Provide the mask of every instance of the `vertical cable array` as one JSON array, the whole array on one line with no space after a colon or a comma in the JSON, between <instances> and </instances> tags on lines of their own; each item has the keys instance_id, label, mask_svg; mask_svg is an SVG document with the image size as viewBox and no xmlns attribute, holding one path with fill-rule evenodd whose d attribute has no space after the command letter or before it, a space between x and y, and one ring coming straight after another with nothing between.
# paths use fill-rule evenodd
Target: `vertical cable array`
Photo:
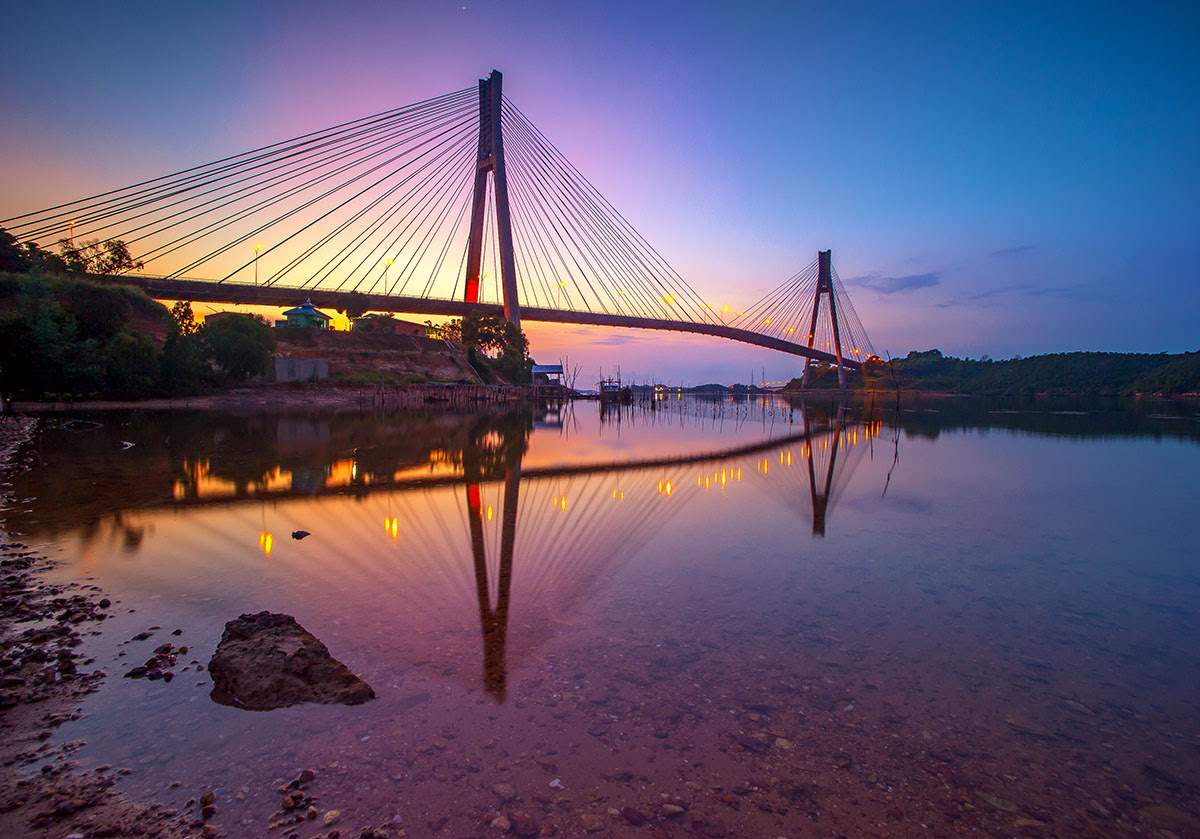
<instances>
[{"instance_id":1,"label":"vertical cable array","mask_svg":"<svg viewBox=\"0 0 1200 839\"><path fill-rule=\"evenodd\" d=\"M523 290L530 294L524 304L597 313L708 323L719 322L702 298L529 120L506 98L502 110L518 273L526 274Z\"/></svg>"},{"instance_id":2,"label":"vertical cable array","mask_svg":"<svg viewBox=\"0 0 1200 839\"><path fill-rule=\"evenodd\" d=\"M445 241L463 237L460 207L469 200L469 176L476 134L475 91L466 89L325 129L130 186L2 221L20 239L121 239L149 272L175 278L201 272L216 280L354 291L432 285L440 273L453 285Z\"/></svg>"},{"instance_id":3,"label":"vertical cable array","mask_svg":"<svg viewBox=\"0 0 1200 839\"><path fill-rule=\"evenodd\" d=\"M406 297L463 299L481 116L477 89L468 88L135 184L0 221L22 241L69 239L73 242L120 239L149 273L170 278L202 275L211 281ZM505 98L500 105L519 306L707 326L726 326L831 353L836 351L828 301L835 300L844 359L863 361L875 352L839 277L832 271L830 293L817 295L819 262L813 262L737 316L714 310L512 102ZM494 172L487 175L480 264L480 303L503 302Z\"/></svg>"}]
</instances>

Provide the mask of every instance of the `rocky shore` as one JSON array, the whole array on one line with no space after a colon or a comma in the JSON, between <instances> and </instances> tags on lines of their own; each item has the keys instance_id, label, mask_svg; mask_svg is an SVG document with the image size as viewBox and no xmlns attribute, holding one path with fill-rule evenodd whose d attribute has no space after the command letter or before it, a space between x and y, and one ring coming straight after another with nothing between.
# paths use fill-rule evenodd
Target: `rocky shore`
<instances>
[{"instance_id":1,"label":"rocky shore","mask_svg":"<svg viewBox=\"0 0 1200 839\"><path fill-rule=\"evenodd\" d=\"M190 819L159 804L144 805L127 800L115 787L117 776L130 770L103 765L85 774L72 759L81 742L52 743L56 727L80 717L79 700L95 690L103 674L77 652L86 633L97 631L96 626L107 617L113 603L92 585L50 583L43 576L51 561L12 537L0 526L0 836L111 837L136 836L177 837L207 835L199 818ZM20 448L33 435L37 420L18 416L0 422L0 487L5 505L13 503L8 477L30 464L20 459Z\"/></svg>"}]
</instances>

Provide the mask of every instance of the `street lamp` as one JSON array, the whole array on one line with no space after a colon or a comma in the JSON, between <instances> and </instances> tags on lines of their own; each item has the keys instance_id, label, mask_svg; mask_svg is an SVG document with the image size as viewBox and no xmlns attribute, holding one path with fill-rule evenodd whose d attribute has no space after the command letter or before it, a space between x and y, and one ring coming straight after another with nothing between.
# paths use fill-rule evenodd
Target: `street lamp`
<instances>
[{"instance_id":1,"label":"street lamp","mask_svg":"<svg viewBox=\"0 0 1200 839\"><path fill-rule=\"evenodd\" d=\"M258 242L254 247L255 256L254 259L254 265L255 271L254 282L257 287L258 284L258 277L257 264L259 253L264 247L264 245Z\"/></svg>"},{"instance_id":2,"label":"street lamp","mask_svg":"<svg viewBox=\"0 0 1200 839\"><path fill-rule=\"evenodd\" d=\"M557 308L560 309L562 308L561 304L562 290L566 288L567 284L566 280L559 280L559 291L558 295Z\"/></svg>"},{"instance_id":3,"label":"street lamp","mask_svg":"<svg viewBox=\"0 0 1200 839\"><path fill-rule=\"evenodd\" d=\"M388 293L387 273L390 266L394 262L394 258L388 258L381 261L384 266L384 294Z\"/></svg>"},{"instance_id":4,"label":"street lamp","mask_svg":"<svg viewBox=\"0 0 1200 839\"><path fill-rule=\"evenodd\" d=\"M76 223L75 219L68 222L69 228L70 245L73 249L74 245L73 234L73 229Z\"/></svg>"}]
</instances>

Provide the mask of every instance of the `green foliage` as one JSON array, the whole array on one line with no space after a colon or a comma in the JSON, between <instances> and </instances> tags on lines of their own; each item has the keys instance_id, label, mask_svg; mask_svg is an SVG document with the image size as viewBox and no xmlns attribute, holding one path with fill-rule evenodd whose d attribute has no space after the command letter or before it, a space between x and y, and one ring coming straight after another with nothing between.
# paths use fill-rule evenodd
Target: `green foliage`
<instances>
[{"instance_id":1,"label":"green foliage","mask_svg":"<svg viewBox=\"0 0 1200 839\"><path fill-rule=\"evenodd\" d=\"M182 336L191 336L199 330L199 325L196 321L189 301L177 301L170 310L170 318L175 331Z\"/></svg>"},{"instance_id":2,"label":"green foliage","mask_svg":"<svg viewBox=\"0 0 1200 839\"><path fill-rule=\"evenodd\" d=\"M75 336L75 324L42 284L21 297L15 309L0 320L0 368L3 378L3 390L6 394L39 395L46 391L59 392L72 390L69 380L75 378L69 368Z\"/></svg>"},{"instance_id":3,"label":"green foliage","mask_svg":"<svg viewBox=\"0 0 1200 839\"><path fill-rule=\"evenodd\" d=\"M127 399L141 397L154 392L159 383L162 358L160 351L148 337L139 333L123 333L115 336L104 345L99 358L102 380L102 392L106 398Z\"/></svg>"},{"instance_id":4,"label":"green foliage","mask_svg":"<svg viewBox=\"0 0 1200 839\"><path fill-rule=\"evenodd\" d=\"M460 321L452 321L448 326L452 331L457 330L463 343L471 350L477 350L485 355L491 368L511 382L525 384L531 382L533 360L529 357L527 337L519 328L501 316L489 314L474 309ZM472 364L478 369L478 362L472 358Z\"/></svg>"},{"instance_id":5,"label":"green foliage","mask_svg":"<svg viewBox=\"0 0 1200 839\"><path fill-rule=\"evenodd\" d=\"M160 390L168 395L188 395L200 392L206 382L211 369L203 357L201 343L197 333L185 335L173 329L168 335L163 345L160 369Z\"/></svg>"},{"instance_id":6,"label":"green foliage","mask_svg":"<svg viewBox=\"0 0 1200 839\"><path fill-rule=\"evenodd\" d=\"M1008 396L1044 394L1057 395L1129 395L1137 393L1175 394L1200 391L1200 352L1178 355L1092 352L1059 353L997 361L960 359L931 350L924 352L913 352L893 363L902 390ZM888 391L895 387L885 365L868 365L865 371L866 388Z\"/></svg>"},{"instance_id":7,"label":"green foliage","mask_svg":"<svg viewBox=\"0 0 1200 839\"><path fill-rule=\"evenodd\" d=\"M22 275L0 274L0 296L14 301L10 312L0 319L0 385L5 393L27 398L95 398L128 399L165 394L195 393L211 379L211 367L202 359L197 336L183 336L164 308L136 288L63 277L48 280L34 273ZM151 337L132 331L130 317L134 314L168 323L167 343L161 350Z\"/></svg>"},{"instance_id":8,"label":"green foliage","mask_svg":"<svg viewBox=\"0 0 1200 839\"><path fill-rule=\"evenodd\" d=\"M102 343L109 341L124 329L132 312L132 305L129 299L116 288L77 281L56 281L51 284L51 289L57 292L56 297L63 301L64 309L74 318L80 339L94 339Z\"/></svg>"},{"instance_id":9,"label":"green foliage","mask_svg":"<svg viewBox=\"0 0 1200 839\"><path fill-rule=\"evenodd\" d=\"M344 310L340 309L338 311L344 311L348 318L351 320L361 317L367 312L368 308L366 295L356 291L352 291L346 296L347 304Z\"/></svg>"},{"instance_id":10,"label":"green foliage","mask_svg":"<svg viewBox=\"0 0 1200 839\"><path fill-rule=\"evenodd\" d=\"M32 272L53 273L65 273L68 269L62 257L42 249L34 242L19 243L14 235L0 227L0 272L28 273Z\"/></svg>"},{"instance_id":11,"label":"green foliage","mask_svg":"<svg viewBox=\"0 0 1200 839\"><path fill-rule=\"evenodd\" d=\"M270 367L276 342L271 329L260 316L234 314L207 320L199 332L205 349L205 356L213 361L230 378L239 381L253 375L266 373Z\"/></svg>"},{"instance_id":12,"label":"green foliage","mask_svg":"<svg viewBox=\"0 0 1200 839\"><path fill-rule=\"evenodd\" d=\"M0 271L25 273L29 271L32 265L28 252L22 247L14 236L0 227Z\"/></svg>"},{"instance_id":13,"label":"green foliage","mask_svg":"<svg viewBox=\"0 0 1200 839\"><path fill-rule=\"evenodd\" d=\"M119 239L83 241L77 245L66 239L61 239L58 244L62 259L70 273L112 275L142 268L144 263L133 259L125 243Z\"/></svg>"},{"instance_id":14,"label":"green foliage","mask_svg":"<svg viewBox=\"0 0 1200 839\"><path fill-rule=\"evenodd\" d=\"M1200 394L1200 351L1172 356L1161 366L1139 377L1134 384L1134 391L1140 393L1165 394Z\"/></svg>"},{"instance_id":15,"label":"green foliage","mask_svg":"<svg viewBox=\"0 0 1200 839\"><path fill-rule=\"evenodd\" d=\"M457 342L462 343L462 319L453 319L442 325L437 325L429 320L425 320L426 332L427 336L436 338L440 338Z\"/></svg>"}]
</instances>

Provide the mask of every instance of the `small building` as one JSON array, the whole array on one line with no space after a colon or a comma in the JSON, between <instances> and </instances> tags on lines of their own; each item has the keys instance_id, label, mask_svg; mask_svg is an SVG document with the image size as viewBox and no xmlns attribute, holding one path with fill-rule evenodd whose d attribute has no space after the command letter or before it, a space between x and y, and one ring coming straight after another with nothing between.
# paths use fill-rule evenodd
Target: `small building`
<instances>
[{"instance_id":1,"label":"small building","mask_svg":"<svg viewBox=\"0 0 1200 839\"><path fill-rule=\"evenodd\" d=\"M534 364L532 368L533 383L538 384L549 384L560 385L564 371L561 364Z\"/></svg>"},{"instance_id":2,"label":"small building","mask_svg":"<svg viewBox=\"0 0 1200 839\"><path fill-rule=\"evenodd\" d=\"M418 324L396 318L390 314L368 313L353 320L351 329L355 331L407 335L421 337L425 336L427 327L422 324Z\"/></svg>"},{"instance_id":3,"label":"small building","mask_svg":"<svg viewBox=\"0 0 1200 839\"><path fill-rule=\"evenodd\" d=\"M328 329L332 317L315 308L309 299L302 305L282 312L286 318L285 326L321 329ZM280 325L280 321L276 321L276 326Z\"/></svg>"}]
</instances>

